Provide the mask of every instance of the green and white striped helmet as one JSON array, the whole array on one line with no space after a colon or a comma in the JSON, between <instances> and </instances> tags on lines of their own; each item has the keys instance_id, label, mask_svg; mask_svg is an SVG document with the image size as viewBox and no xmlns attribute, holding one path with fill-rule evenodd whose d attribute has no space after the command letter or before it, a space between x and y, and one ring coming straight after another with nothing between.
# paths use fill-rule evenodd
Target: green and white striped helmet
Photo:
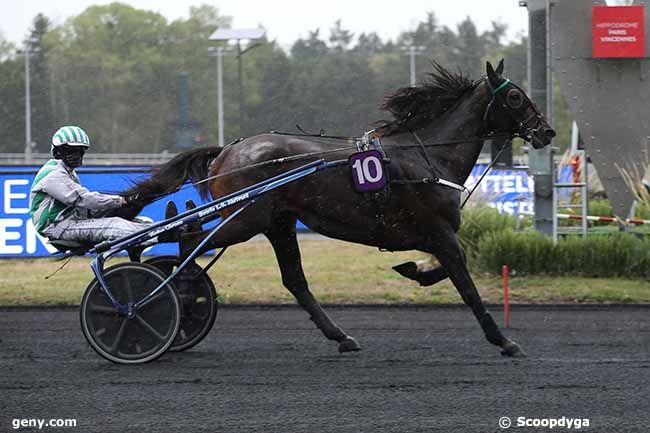
<instances>
[{"instance_id":1,"label":"green and white striped helmet","mask_svg":"<svg viewBox=\"0 0 650 433\"><path fill-rule=\"evenodd\" d=\"M52 142L51 151L53 152L54 148L66 144L72 146L83 146L87 148L90 146L90 139L83 129L77 126L63 126L56 131L52 138Z\"/></svg>"}]
</instances>

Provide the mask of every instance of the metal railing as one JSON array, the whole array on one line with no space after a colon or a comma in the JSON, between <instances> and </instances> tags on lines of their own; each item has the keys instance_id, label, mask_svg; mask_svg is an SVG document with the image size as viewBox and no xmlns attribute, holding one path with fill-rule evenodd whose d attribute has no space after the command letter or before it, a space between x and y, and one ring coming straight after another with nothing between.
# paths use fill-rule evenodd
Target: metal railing
<instances>
[{"instance_id":1,"label":"metal railing","mask_svg":"<svg viewBox=\"0 0 650 433\"><path fill-rule=\"evenodd\" d=\"M148 153L112 153L108 154L96 153L90 153L84 157L84 165L153 165L163 163L174 157L176 153L165 152L156 154ZM27 161L24 153L0 153L0 165L41 165L53 157L48 153L32 153L31 160Z\"/></svg>"}]
</instances>

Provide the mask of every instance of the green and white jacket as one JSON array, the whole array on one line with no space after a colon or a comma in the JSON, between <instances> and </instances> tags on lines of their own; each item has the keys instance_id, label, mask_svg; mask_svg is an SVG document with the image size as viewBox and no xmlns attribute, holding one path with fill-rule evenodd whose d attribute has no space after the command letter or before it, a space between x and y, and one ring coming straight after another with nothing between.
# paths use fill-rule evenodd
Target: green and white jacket
<instances>
[{"instance_id":1,"label":"green and white jacket","mask_svg":"<svg viewBox=\"0 0 650 433\"><path fill-rule=\"evenodd\" d=\"M49 160L38 172L32 184L30 192L30 214L36 230L42 235L47 236L48 228L70 217L75 217L83 219L89 218L103 211L120 207L121 199L119 195L113 195L91 192L82 186L75 171L66 166L61 160Z\"/></svg>"}]
</instances>

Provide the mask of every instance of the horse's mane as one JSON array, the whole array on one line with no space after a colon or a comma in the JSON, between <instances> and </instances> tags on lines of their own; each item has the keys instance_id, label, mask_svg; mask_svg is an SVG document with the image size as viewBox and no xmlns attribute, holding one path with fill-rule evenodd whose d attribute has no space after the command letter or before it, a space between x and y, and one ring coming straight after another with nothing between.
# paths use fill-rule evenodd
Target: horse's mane
<instances>
[{"instance_id":1,"label":"horse's mane","mask_svg":"<svg viewBox=\"0 0 650 433\"><path fill-rule=\"evenodd\" d=\"M379 135L386 136L405 131L418 129L439 117L453 106L469 91L473 89L475 83L460 73L453 73L434 61L432 62L433 72L427 74L428 78L420 85L413 87L403 87L386 97L380 108L391 113L394 120L377 122L378 127L376 131Z\"/></svg>"}]
</instances>

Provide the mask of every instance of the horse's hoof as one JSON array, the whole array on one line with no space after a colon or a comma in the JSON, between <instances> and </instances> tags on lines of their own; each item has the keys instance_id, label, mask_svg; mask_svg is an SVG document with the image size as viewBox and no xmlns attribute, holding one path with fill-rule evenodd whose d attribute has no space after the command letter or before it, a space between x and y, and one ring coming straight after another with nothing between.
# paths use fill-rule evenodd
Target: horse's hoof
<instances>
[{"instance_id":1,"label":"horse's hoof","mask_svg":"<svg viewBox=\"0 0 650 433\"><path fill-rule=\"evenodd\" d=\"M361 349L360 345L359 345L355 339L349 336L347 336L344 340L339 343L338 351L341 353L355 351L360 351Z\"/></svg>"},{"instance_id":2,"label":"horse's hoof","mask_svg":"<svg viewBox=\"0 0 650 433\"><path fill-rule=\"evenodd\" d=\"M411 262L406 262L402 264L394 266L393 269L401 275L409 279L417 281L418 272L418 268L415 262L409 261Z\"/></svg>"},{"instance_id":3,"label":"horse's hoof","mask_svg":"<svg viewBox=\"0 0 650 433\"><path fill-rule=\"evenodd\" d=\"M501 355L505 356L517 358L524 358L527 356L525 353L515 342L509 340L501 347Z\"/></svg>"}]
</instances>

